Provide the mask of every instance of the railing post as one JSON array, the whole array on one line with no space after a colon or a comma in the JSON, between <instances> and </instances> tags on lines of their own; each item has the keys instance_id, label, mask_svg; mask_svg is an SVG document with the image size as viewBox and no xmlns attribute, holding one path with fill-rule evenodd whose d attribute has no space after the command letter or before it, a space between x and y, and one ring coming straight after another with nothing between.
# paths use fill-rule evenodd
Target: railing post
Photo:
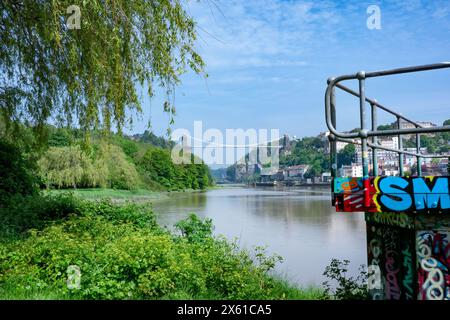
<instances>
[{"instance_id":1,"label":"railing post","mask_svg":"<svg viewBox=\"0 0 450 320\"><path fill-rule=\"evenodd\" d=\"M368 162L369 162L367 139L368 138L367 121L367 115L365 105L365 72L361 70L357 75L359 82L360 104L360 122L361 128L360 132L361 142L362 160L363 174L364 196L364 203L367 208L370 204L369 178Z\"/></svg>"},{"instance_id":2,"label":"railing post","mask_svg":"<svg viewBox=\"0 0 450 320\"><path fill-rule=\"evenodd\" d=\"M332 177L334 178L338 176L337 172L338 168L337 157L337 143L336 139L332 139L330 147L331 162L332 170ZM336 102L335 89L333 86L331 96L331 120L334 127L335 129L336 127Z\"/></svg>"},{"instance_id":3,"label":"railing post","mask_svg":"<svg viewBox=\"0 0 450 320\"><path fill-rule=\"evenodd\" d=\"M376 148L372 148L372 156L373 174L374 176L378 176L378 161L377 150ZM372 131L378 130L377 129L377 107L375 104L371 104L371 110L372 116L371 114L372 122ZM377 135L372 137L372 141L373 145L378 143L378 139Z\"/></svg>"},{"instance_id":4,"label":"railing post","mask_svg":"<svg viewBox=\"0 0 450 320\"><path fill-rule=\"evenodd\" d=\"M399 171L400 171L399 175L402 177L404 174L404 156L403 154L399 154ZM398 137L398 149L401 151L403 151L403 142L401 134L399 134ZM399 117L397 117L397 125L398 129L401 129L401 118Z\"/></svg>"},{"instance_id":5,"label":"railing post","mask_svg":"<svg viewBox=\"0 0 450 320\"><path fill-rule=\"evenodd\" d=\"M330 155L331 173L332 181L331 185L332 199L332 205L335 206L334 187L334 180L338 175L337 148L337 144L336 137L330 132L329 140L330 142ZM332 87L331 95L330 108L331 121L334 128L336 128L336 104L335 87ZM330 78L328 81L328 84L334 79Z\"/></svg>"},{"instance_id":6,"label":"railing post","mask_svg":"<svg viewBox=\"0 0 450 320\"><path fill-rule=\"evenodd\" d=\"M417 173L418 177L421 177L422 175L422 166L421 168L422 163L422 159L419 155L417 158ZM416 150L417 154L420 154L421 144L420 134L416 134Z\"/></svg>"}]
</instances>

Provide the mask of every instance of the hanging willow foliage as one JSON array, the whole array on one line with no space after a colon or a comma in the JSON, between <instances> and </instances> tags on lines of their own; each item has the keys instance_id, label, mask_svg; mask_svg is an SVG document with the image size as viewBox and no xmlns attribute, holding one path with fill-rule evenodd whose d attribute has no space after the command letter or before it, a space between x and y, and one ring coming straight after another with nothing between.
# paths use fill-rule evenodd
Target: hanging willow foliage
<instances>
[{"instance_id":1,"label":"hanging willow foliage","mask_svg":"<svg viewBox=\"0 0 450 320\"><path fill-rule=\"evenodd\" d=\"M161 86L168 95L163 109L170 114L172 122L175 111L172 101L173 91L180 80L180 75L190 69L199 74L204 73L204 61L195 51L196 31L195 23L185 9L187 0L9 0L0 2L0 117L9 132L12 124L26 121L39 130L44 128L44 124L52 117L65 126L78 123L84 130L101 128L109 131L113 125L120 131L124 126L131 124L133 114L140 114L142 110L138 88L144 88L151 97L156 86ZM74 21L73 12L66 13L71 4L80 8L80 29L70 29L67 24Z\"/></svg>"}]
</instances>

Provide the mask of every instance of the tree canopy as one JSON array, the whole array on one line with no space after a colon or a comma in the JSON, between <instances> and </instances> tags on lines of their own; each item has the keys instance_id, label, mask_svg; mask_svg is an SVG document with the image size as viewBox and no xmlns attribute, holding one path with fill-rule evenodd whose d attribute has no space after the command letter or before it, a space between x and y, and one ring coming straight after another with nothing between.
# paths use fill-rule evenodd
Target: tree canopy
<instances>
[{"instance_id":1,"label":"tree canopy","mask_svg":"<svg viewBox=\"0 0 450 320\"><path fill-rule=\"evenodd\" d=\"M0 2L0 13L2 21L0 25L0 119L9 130L12 124L25 121L38 130L51 118L64 125L78 124L82 129L103 128L110 130L113 125L120 131L124 126L132 123L132 116L142 112L140 87L152 96L156 86L161 86L167 95L164 110L172 115L171 122L175 113L172 96L175 86L179 83L181 74L190 69L200 74L204 72L204 62L195 50L196 32L195 22L186 10L186 0L55 0L51 1L31 0L13 0ZM72 10L73 4L79 8L79 28L69 28L68 19L74 19Z\"/></svg>"}]
</instances>

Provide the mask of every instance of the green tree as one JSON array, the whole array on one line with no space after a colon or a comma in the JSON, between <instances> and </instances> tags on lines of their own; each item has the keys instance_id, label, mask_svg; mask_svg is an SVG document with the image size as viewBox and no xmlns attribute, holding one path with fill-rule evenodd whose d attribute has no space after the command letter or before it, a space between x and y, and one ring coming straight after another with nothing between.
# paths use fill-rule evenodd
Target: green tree
<instances>
[{"instance_id":1,"label":"green tree","mask_svg":"<svg viewBox=\"0 0 450 320\"><path fill-rule=\"evenodd\" d=\"M72 136L70 132L66 129L60 128L52 130L49 136L48 145L52 147L66 147L72 144Z\"/></svg>"},{"instance_id":2,"label":"green tree","mask_svg":"<svg viewBox=\"0 0 450 320\"><path fill-rule=\"evenodd\" d=\"M40 175L48 188L52 187L65 188L75 188L85 186L97 186L102 184L102 180L106 175L106 170L100 170L100 168L94 168L89 158L78 145L65 147L51 147L38 162Z\"/></svg>"},{"instance_id":3,"label":"green tree","mask_svg":"<svg viewBox=\"0 0 450 320\"><path fill-rule=\"evenodd\" d=\"M15 194L28 195L36 193L38 189L37 186L38 180L36 179L33 171L34 165L32 162L23 157L23 156L18 148L10 144L4 142L0 140L0 206L6 199Z\"/></svg>"},{"instance_id":4,"label":"green tree","mask_svg":"<svg viewBox=\"0 0 450 320\"><path fill-rule=\"evenodd\" d=\"M116 189L126 189L124 190L136 189L140 183L138 174L134 164L127 160L126 156L120 147L109 144L102 144L100 147L99 153L95 162L94 163L97 167L101 167L101 165L106 165L107 169L106 180L108 187Z\"/></svg>"},{"instance_id":5,"label":"green tree","mask_svg":"<svg viewBox=\"0 0 450 320\"><path fill-rule=\"evenodd\" d=\"M84 130L99 126L109 130L113 124L120 131L135 112L141 113L142 109L137 88L145 88L149 95L153 94L155 85L162 86L168 95L163 110L173 115L175 110L171 100L175 86L180 82L180 76L189 68L202 75L204 68L204 62L194 49L197 36L195 23L188 13L185 0L113 0L109 1L99 0L80 1L66 0L43 1L23 0L19 1L1 1L0 6L1 23L0 28L0 116L8 128L4 132L10 132L9 127L18 120L29 119L38 133L43 133L47 119L54 117L62 123L72 124L74 118ZM69 16L66 9L73 4L80 6L80 29L69 29L67 23Z\"/></svg>"},{"instance_id":6,"label":"green tree","mask_svg":"<svg viewBox=\"0 0 450 320\"><path fill-rule=\"evenodd\" d=\"M355 146L352 144L347 144L343 149L339 151L337 155L339 165L349 165L354 161L356 150Z\"/></svg>"}]
</instances>

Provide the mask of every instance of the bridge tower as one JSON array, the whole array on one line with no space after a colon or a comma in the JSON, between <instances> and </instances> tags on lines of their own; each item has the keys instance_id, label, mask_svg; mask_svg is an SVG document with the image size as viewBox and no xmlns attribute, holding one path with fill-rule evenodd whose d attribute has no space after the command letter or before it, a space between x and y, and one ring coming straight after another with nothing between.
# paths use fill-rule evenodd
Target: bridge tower
<instances>
[{"instance_id":1,"label":"bridge tower","mask_svg":"<svg viewBox=\"0 0 450 320\"><path fill-rule=\"evenodd\" d=\"M435 64L366 73L362 71L352 75L346 75L329 79L325 97L325 109L326 121L329 132L332 181L332 203L338 212L364 212L367 231L368 281L369 294L372 299L391 300L450 300L450 179L448 175L422 176L422 162L428 159L449 158L450 155L441 155L425 154L421 148L421 135L450 132L450 126L427 126L409 119L374 100L366 96L366 83L367 79L450 68L450 62ZM336 128L336 90L340 90L355 97L359 100L360 127L358 132L339 132ZM337 145L338 141L360 145L361 155L362 177L342 177L338 176ZM379 155L387 152L398 156L398 174L394 176L380 176ZM377 111L386 112L396 118L396 127L386 130L378 130ZM405 156L414 157L418 168L413 176L406 176L404 165ZM403 143L404 136L415 137L415 151L405 150ZM393 147L381 144L380 140L386 137L396 137L397 145ZM353 80L358 82L358 93L340 83Z\"/></svg>"}]
</instances>

